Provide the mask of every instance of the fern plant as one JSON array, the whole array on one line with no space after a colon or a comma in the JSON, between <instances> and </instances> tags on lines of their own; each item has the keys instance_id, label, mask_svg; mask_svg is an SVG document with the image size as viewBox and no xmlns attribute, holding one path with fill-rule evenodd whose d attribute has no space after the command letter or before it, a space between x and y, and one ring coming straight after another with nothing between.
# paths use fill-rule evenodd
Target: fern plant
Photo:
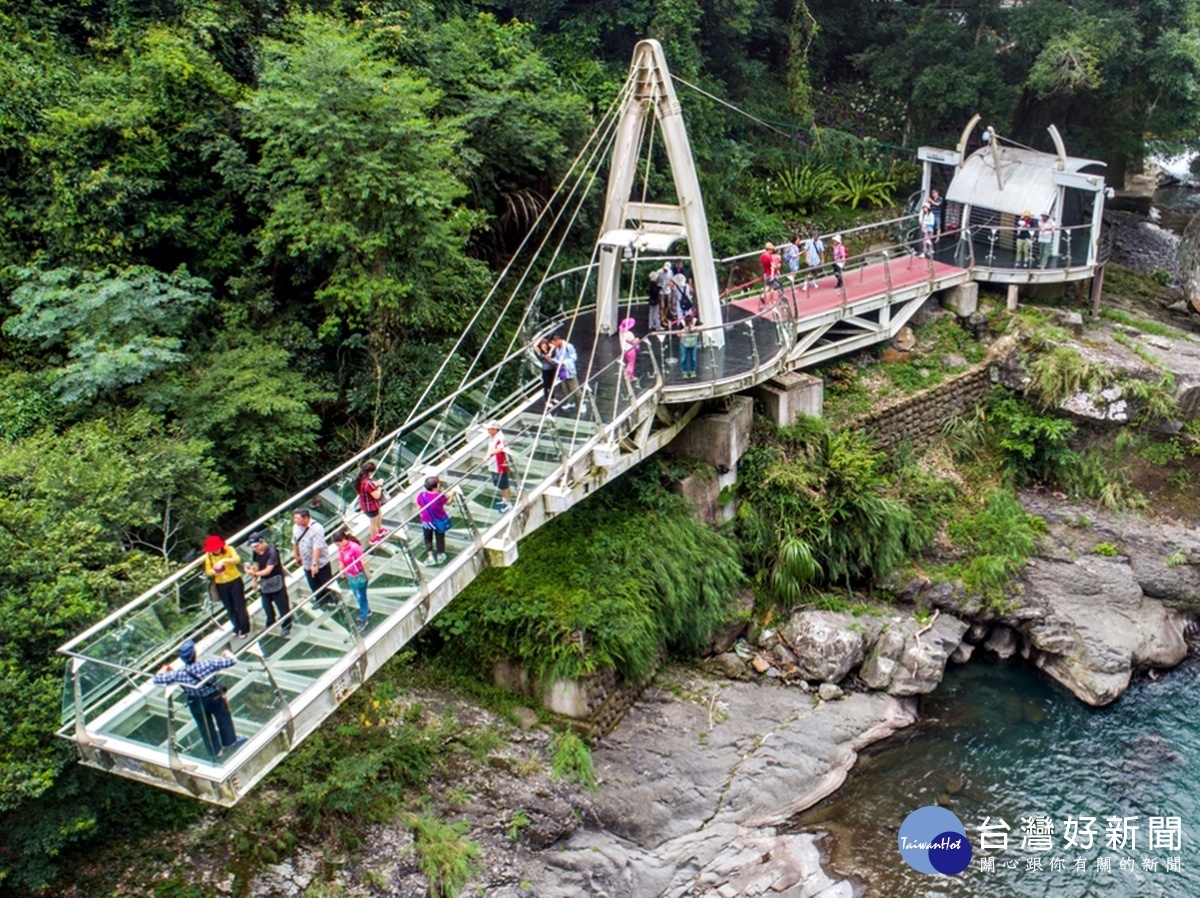
<instances>
[{"instance_id":1,"label":"fern plant","mask_svg":"<svg viewBox=\"0 0 1200 898\"><path fill-rule=\"evenodd\" d=\"M831 198L834 202L848 203L852 209L857 209L863 203L876 206L885 206L892 202L895 183L886 175L877 171L865 169L856 169L850 171L842 177L832 191Z\"/></svg>"},{"instance_id":2,"label":"fern plant","mask_svg":"<svg viewBox=\"0 0 1200 898\"><path fill-rule=\"evenodd\" d=\"M766 205L776 211L799 216L806 216L828 206L839 183L831 169L823 165L805 163L799 166L791 165L780 169L761 184L762 198Z\"/></svg>"}]
</instances>

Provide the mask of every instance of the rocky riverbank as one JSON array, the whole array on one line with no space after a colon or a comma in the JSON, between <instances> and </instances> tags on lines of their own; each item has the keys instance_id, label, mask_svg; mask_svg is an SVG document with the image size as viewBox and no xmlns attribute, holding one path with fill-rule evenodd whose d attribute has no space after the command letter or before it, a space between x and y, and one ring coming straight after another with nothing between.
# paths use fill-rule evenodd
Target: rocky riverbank
<instances>
[{"instance_id":1,"label":"rocky riverbank","mask_svg":"<svg viewBox=\"0 0 1200 898\"><path fill-rule=\"evenodd\" d=\"M858 751L916 721L916 703L880 693L856 693L831 703L777 682L749 683L715 677L684 667L665 668L615 732L594 749L598 792L552 778L538 759L547 756L549 734L528 718L522 728L478 708L466 710L478 727L502 737L482 762L439 774L430 791L438 811L469 823L471 839L480 846L479 871L465 887L496 898L571 896L667 896L802 895L806 898L852 898L854 885L824 873L816 835L779 829L790 817L836 791L856 761ZM420 868L408 827L382 823L372 827L354 856L331 856L318 845L300 847L288 860L256 872L243 893L219 857L192 854L196 883L218 894L245 894L255 898L323 894L416 897L429 895L429 881ZM405 699L431 716L445 713L446 696L421 692Z\"/></svg>"}]
</instances>

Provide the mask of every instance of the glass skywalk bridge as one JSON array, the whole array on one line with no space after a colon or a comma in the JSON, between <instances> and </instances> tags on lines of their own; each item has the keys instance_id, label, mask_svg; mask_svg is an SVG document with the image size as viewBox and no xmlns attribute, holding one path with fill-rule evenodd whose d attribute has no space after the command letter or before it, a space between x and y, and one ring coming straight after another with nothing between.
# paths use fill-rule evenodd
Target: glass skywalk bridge
<instances>
[{"instance_id":1,"label":"glass skywalk bridge","mask_svg":"<svg viewBox=\"0 0 1200 898\"><path fill-rule=\"evenodd\" d=\"M376 460L389 497L383 506L387 538L368 549L370 622L356 627L357 605L348 590L312 596L301 570L289 571L286 580L292 606L290 635L282 635L283 620L266 629L256 593L246 595L255 633L249 642L234 639L198 559L61 648L68 657L60 735L75 740L86 764L221 804L233 804L477 575L489 558L502 565L514 558L517 538L545 520L542 495L550 487L570 485L592 467L592 446L614 446L653 412L662 381L649 354L639 364L639 382L625 379L623 362L608 362L586 380L573 416L544 414L525 358L516 355L487 373L409 426L387 437L227 540L248 561L247 534L262 529L280 549L285 569L291 569L292 510L306 506L328 534L345 525L364 540L369 521L357 511L353 479L362 462ZM179 643L193 637L202 659L229 649L239 663L218 673L239 734L248 741L218 758L209 754L179 686L154 686L151 676L163 663L175 663ZM436 567L423 564L423 536L413 497L430 473L457 492L451 508L455 526L446 534L448 561ZM493 507L498 495L487 467L485 419L501 419L509 449L514 510L503 515ZM489 393L506 372L518 387L502 399L490 402Z\"/></svg>"},{"instance_id":2,"label":"glass skywalk bridge","mask_svg":"<svg viewBox=\"0 0 1200 898\"><path fill-rule=\"evenodd\" d=\"M593 310L583 309L569 321L550 318L527 337L567 328L579 351L580 394L546 412L526 352L514 353L405 427L379 441L226 541L248 560L247 536L264 529L281 552L292 606L290 636L281 634L282 621L266 629L257 594L247 594L254 634L249 641L235 641L198 559L59 649L68 656L60 735L76 741L85 764L226 806L235 803L477 576L486 564L512 564L521 538L668 443L695 416L704 400L739 392L776 375L889 338L933 291L969 278L970 272L891 247L850 258L842 289L823 271L806 286L803 276L764 305L761 284L752 276L722 296L724 323L703 328L697 378L685 380L680 373L678 334L644 335L633 379L627 379L616 337L596 336ZM357 605L348 590L313 597L300 570L291 571L292 510L306 506L329 534L343 525L364 540L369 522L357 511L353 477L367 459L376 461L388 495L383 511L388 538L368 548L370 621L361 631L355 624ZM179 643L193 637L203 659L229 649L239 662L216 675L226 690L237 733L248 741L218 758L210 757L180 688L153 685L153 674L163 663L175 663ZM430 473L456 492L444 566L423 565L423 537L413 497ZM498 497L487 468L484 421L500 420L509 446L513 510L502 515L492 505ZM725 261L731 283L754 268L757 253ZM645 306L639 301L626 306L642 325Z\"/></svg>"}]
</instances>

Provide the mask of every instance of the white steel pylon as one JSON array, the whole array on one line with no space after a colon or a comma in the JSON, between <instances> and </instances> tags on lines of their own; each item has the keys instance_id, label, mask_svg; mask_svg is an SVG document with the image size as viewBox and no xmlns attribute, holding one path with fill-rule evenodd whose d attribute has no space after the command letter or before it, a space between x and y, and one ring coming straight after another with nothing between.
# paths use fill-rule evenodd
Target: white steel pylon
<instances>
[{"instance_id":1,"label":"white steel pylon","mask_svg":"<svg viewBox=\"0 0 1200 898\"><path fill-rule=\"evenodd\" d=\"M618 322L621 261L627 252L642 251L664 254L679 238L687 241L698 313L705 326L722 324L718 285L704 206L682 114L661 45L657 40L643 40L636 44L611 163L602 233L599 241L597 299L597 319L600 333L615 334ZM631 196L651 109L656 114L674 182L678 205L634 201ZM723 329L706 330L706 342L712 345L723 344ZM633 292L637 296L644 285L638 283Z\"/></svg>"}]
</instances>

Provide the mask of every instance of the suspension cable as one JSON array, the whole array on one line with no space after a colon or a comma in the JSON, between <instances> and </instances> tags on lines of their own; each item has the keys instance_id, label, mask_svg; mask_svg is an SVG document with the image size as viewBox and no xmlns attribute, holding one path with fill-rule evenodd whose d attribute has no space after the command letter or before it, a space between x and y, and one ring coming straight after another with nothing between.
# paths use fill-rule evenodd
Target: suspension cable
<instances>
[{"instance_id":1,"label":"suspension cable","mask_svg":"<svg viewBox=\"0 0 1200 898\"><path fill-rule=\"evenodd\" d=\"M677 83L681 83L704 96L730 109L764 127L792 140L793 135L749 113L737 106L710 93L697 86L686 81L677 75L672 75L672 80Z\"/></svg>"},{"instance_id":2,"label":"suspension cable","mask_svg":"<svg viewBox=\"0 0 1200 898\"><path fill-rule=\"evenodd\" d=\"M624 99L627 86L632 79L632 72L622 89L610 104L586 142L574 159L547 202L539 212L529 231L523 238L496 280L477 308L466 326L442 361L405 420L405 425L411 422L451 361L457 354L467 336L488 305L491 299L537 230L538 225L548 213L554 202L573 175L599 133L603 130L613 111ZM482 345L486 347L494 332L494 328ZM466 375L474 370L474 359ZM541 247L533 254L536 259ZM587 163L594 158L594 151ZM466 382L460 381L459 388Z\"/></svg>"}]
</instances>

